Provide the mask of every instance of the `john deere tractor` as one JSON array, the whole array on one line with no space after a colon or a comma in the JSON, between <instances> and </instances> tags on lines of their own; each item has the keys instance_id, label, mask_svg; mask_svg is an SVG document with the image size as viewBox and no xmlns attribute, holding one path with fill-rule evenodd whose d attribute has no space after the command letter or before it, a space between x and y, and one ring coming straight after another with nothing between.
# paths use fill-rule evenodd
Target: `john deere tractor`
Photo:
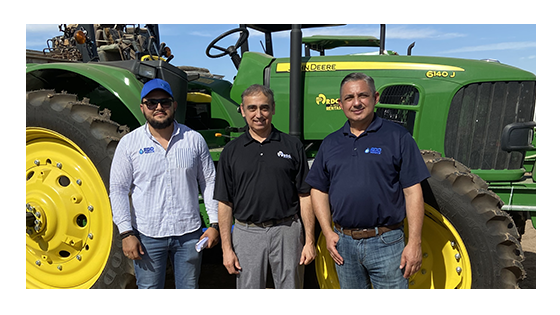
<instances>
[{"instance_id":1,"label":"john deere tractor","mask_svg":"<svg viewBox=\"0 0 560 315\"><path fill-rule=\"evenodd\" d=\"M212 58L230 56L238 72L232 84L204 69L172 65L172 53L160 40L157 25L60 25L62 35L49 40L44 52L28 51L26 74L26 282L27 288L125 288L134 286L134 273L131 262L123 256L117 229L113 224L108 194L109 171L115 147L122 135L146 122L139 108L139 94L144 83L156 77L169 81L179 104L176 119L200 132L205 138L216 163L224 145L244 131L245 123L238 110L242 91L251 84L260 83L268 86L275 92L277 108L273 123L277 128L302 139L311 165L323 137L341 127L346 119L337 103L340 81L348 73L360 71L371 75L381 96L376 112L378 116L402 125L413 135L432 176L422 184L425 201L422 269L410 279L410 288L516 288L525 275L520 240L528 218L536 228L536 161L534 112L537 79L534 74L498 62L434 57L412 56L410 46L406 56L384 50L385 25L381 26L381 36L322 36L302 37L302 27L328 27L324 25L243 25L221 35L209 44L205 54ZM327 252L322 234L318 230L317 245L318 257L307 273L306 285L327 288L339 288L334 264ZM272 50L272 33L287 30L291 33L290 57L276 58ZM348 45L378 47L379 55L330 55L330 49ZM247 41L250 28L265 33L265 52L250 52ZM235 45L222 48L221 39L230 36L240 36ZM201 215L207 225L207 217L201 201ZM313 49L320 56L310 56Z\"/></svg>"}]
</instances>

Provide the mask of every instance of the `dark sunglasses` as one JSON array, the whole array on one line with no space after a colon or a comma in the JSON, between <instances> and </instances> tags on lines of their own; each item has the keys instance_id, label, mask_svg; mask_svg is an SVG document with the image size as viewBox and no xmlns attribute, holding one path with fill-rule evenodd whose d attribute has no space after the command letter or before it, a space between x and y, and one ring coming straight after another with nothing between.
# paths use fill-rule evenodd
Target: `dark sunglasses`
<instances>
[{"instance_id":1,"label":"dark sunglasses","mask_svg":"<svg viewBox=\"0 0 560 315\"><path fill-rule=\"evenodd\" d=\"M173 104L173 99L167 98L163 98L165 99L145 99L147 100L142 103L150 110L154 110L157 108L158 104L161 104L162 108L167 109Z\"/></svg>"}]
</instances>

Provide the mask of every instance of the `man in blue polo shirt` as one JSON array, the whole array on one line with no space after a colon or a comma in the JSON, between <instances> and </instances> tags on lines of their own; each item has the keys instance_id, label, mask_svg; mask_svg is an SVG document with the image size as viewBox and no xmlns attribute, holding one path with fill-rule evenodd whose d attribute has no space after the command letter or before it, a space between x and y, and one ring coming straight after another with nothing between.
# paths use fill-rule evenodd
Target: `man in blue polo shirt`
<instances>
[{"instance_id":1,"label":"man in blue polo shirt","mask_svg":"<svg viewBox=\"0 0 560 315\"><path fill-rule=\"evenodd\" d=\"M351 73L342 80L339 103L348 120L342 128L326 137L322 143L306 180L312 186L311 195L314 210L326 239L327 248L335 262L340 288L408 288L408 278L420 269L422 260L421 235L424 212L421 182L430 176L415 142L407 130L396 124L377 117L374 112L374 108L379 99L373 79L362 73ZM408 219L408 242L405 247L402 222L406 215ZM334 232L331 226L334 220Z\"/></svg>"}]
</instances>

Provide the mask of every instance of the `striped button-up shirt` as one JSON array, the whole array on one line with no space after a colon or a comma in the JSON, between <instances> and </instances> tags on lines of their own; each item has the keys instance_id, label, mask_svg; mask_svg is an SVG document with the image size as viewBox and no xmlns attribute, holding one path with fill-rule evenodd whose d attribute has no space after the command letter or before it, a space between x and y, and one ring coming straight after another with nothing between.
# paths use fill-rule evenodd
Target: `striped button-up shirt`
<instances>
[{"instance_id":1,"label":"striped button-up shirt","mask_svg":"<svg viewBox=\"0 0 560 315\"><path fill-rule=\"evenodd\" d=\"M210 222L218 222L217 213L217 201L213 199L213 194L215 179L215 168L206 143L200 134L186 126L175 122L173 133L166 151L151 134L147 124L125 135L120 141L116 149L112 163L110 177L110 197L113 214L113 220L121 233L135 228L142 234L152 237L178 236L195 231L202 225L199 209L198 195L200 187Z\"/></svg>"}]
</instances>

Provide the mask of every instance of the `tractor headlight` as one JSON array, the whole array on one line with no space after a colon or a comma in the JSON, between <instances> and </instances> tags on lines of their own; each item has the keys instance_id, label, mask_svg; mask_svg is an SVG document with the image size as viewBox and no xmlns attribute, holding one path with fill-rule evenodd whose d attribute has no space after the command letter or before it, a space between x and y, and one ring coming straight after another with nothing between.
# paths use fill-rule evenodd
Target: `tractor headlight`
<instances>
[{"instance_id":1,"label":"tractor headlight","mask_svg":"<svg viewBox=\"0 0 560 315\"><path fill-rule=\"evenodd\" d=\"M140 63L138 70L138 74L143 77L149 78L150 79L154 79L156 76L156 68L142 63Z\"/></svg>"}]
</instances>

